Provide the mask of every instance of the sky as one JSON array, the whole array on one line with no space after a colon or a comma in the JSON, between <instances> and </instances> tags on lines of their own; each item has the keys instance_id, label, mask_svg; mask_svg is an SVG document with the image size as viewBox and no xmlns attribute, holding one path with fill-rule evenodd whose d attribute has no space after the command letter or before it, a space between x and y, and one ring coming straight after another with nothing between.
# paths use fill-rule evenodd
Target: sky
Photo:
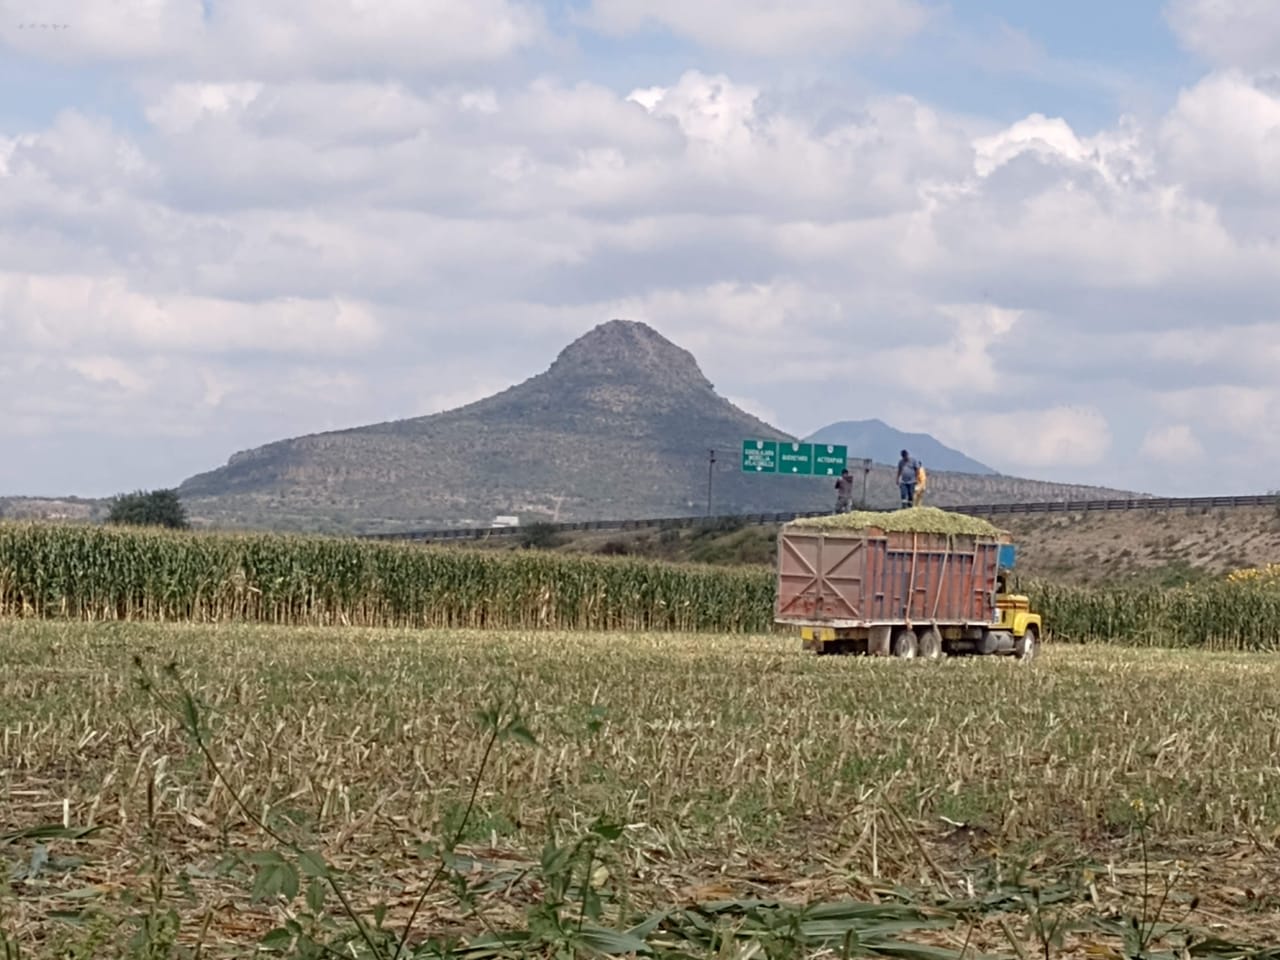
<instances>
[{"instance_id":1,"label":"sky","mask_svg":"<svg viewBox=\"0 0 1280 960\"><path fill-rule=\"evenodd\" d=\"M567 343L610 318L642 320L693 353L720 394L799 436L835 420L877 417L903 430L926 432L1007 474L1175 495L1244 494L1280 489L1280 5L1266 0L1083 0L1070 4L983 0L0 0L0 494L97 496L173 485L243 450L284 437L445 411L542 372Z\"/></svg>"}]
</instances>

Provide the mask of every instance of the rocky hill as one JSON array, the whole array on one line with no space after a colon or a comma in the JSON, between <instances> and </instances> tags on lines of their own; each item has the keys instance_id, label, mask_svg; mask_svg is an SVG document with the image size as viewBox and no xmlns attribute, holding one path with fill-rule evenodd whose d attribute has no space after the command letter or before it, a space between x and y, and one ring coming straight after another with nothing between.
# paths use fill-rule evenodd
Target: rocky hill
<instances>
[{"instance_id":1,"label":"rocky hill","mask_svg":"<svg viewBox=\"0 0 1280 960\"><path fill-rule=\"evenodd\" d=\"M320 530L392 530L435 525L489 524L495 515L518 514L523 521L690 515L706 511L708 449L717 450L713 495L714 512L819 509L833 501L829 479L745 476L738 463L744 438L796 439L739 409L717 394L690 354L642 323L614 320L598 326L565 348L546 371L487 399L439 414L283 440L234 455L224 467L188 479L179 489L196 523ZM1125 492L999 477L931 474L935 503L1131 496ZM891 469L880 467L868 479L872 502L893 498Z\"/></svg>"}]
</instances>

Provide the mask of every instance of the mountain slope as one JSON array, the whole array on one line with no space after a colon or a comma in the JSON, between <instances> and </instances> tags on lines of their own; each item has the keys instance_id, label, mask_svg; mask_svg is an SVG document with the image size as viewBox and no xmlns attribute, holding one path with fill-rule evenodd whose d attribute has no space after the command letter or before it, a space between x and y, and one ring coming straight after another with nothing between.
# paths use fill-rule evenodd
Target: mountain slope
<instances>
[{"instance_id":1,"label":"mountain slope","mask_svg":"<svg viewBox=\"0 0 1280 960\"><path fill-rule=\"evenodd\" d=\"M188 479L179 489L195 521L221 525L326 530L391 530L425 526L489 522L499 513L566 520L700 514L706 509L709 448L717 450L713 496L714 512L818 509L833 500L828 479L748 476L738 468L744 438L794 439L720 398L690 355L642 323L614 320L599 326L564 348L547 371L486 399L444 413L284 440L234 455L224 467ZM934 478L935 502L1106 496L1108 491L1000 479L1000 485L983 491L974 482L991 483L995 478L966 478L958 487ZM892 498L892 479L883 469L869 478L873 497Z\"/></svg>"},{"instance_id":2,"label":"mountain slope","mask_svg":"<svg viewBox=\"0 0 1280 960\"><path fill-rule=\"evenodd\" d=\"M827 425L806 438L808 442L846 445L850 459L870 458L879 463L896 463L901 450L906 449L931 471L946 471L980 475L996 475L996 471L956 450L946 446L928 434L902 432L877 419L869 420L843 421Z\"/></svg>"},{"instance_id":3,"label":"mountain slope","mask_svg":"<svg viewBox=\"0 0 1280 960\"><path fill-rule=\"evenodd\" d=\"M635 516L663 512L685 513L705 506L708 448L728 452L748 436L786 439L786 435L719 398L690 355L643 324L617 320L601 325L565 348L547 371L491 397L441 414L280 441L233 457L225 467L188 479L179 490L197 512L223 520L269 508L285 519L340 519L344 513L391 522L488 522L496 513L557 514L562 518ZM723 493L747 508L767 509L772 496L726 479Z\"/></svg>"}]
</instances>

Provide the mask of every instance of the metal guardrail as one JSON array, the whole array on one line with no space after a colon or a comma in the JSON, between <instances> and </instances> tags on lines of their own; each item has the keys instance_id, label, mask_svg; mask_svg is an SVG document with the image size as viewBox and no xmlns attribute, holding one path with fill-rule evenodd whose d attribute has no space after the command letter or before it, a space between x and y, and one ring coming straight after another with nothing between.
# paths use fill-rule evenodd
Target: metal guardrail
<instances>
[{"instance_id":1,"label":"metal guardrail","mask_svg":"<svg viewBox=\"0 0 1280 960\"><path fill-rule=\"evenodd\" d=\"M1200 509L1252 507L1280 505L1280 494L1182 498L1146 498L1076 501L1057 501L1033 503L1009 503L974 506L950 507L950 511L977 515L1060 513L1173 509Z\"/></svg>"},{"instance_id":2,"label":"metal guardrail","mask_svg":"<svg viewBox=\"0 0 1280 960\"><path fill-rule=\"evenodd\" d=\"M1268 495L1180 498L1145 498L1101 500L1055 501L1027 503L999 503L946 507L949 511L977 516L1019 515L1065 513L1120 512L1142 510L1234 508L1280 505L1280 495ZM809 511L658 518L584 521L538 525L553 532L617 531L653 529L678 529L715 524L764 525L788 522L798 518L828 515L830 511ZM530 527L461 527L360 535L366 539L430 542L445 541L518 538L529 531Z\"/></svg>"}]
</instances>

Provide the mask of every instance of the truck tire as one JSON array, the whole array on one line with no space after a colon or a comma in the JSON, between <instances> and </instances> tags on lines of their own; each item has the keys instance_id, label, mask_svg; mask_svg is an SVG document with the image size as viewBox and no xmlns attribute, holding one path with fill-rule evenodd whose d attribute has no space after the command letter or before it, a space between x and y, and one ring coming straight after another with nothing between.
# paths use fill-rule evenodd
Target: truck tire
<instances>
[{"instance_id":1,"label":"truck tire","mask_svg":"<svg viewBox=\"0 0 1280 960\"><path fill-rule=\"evenodd\" d=\"M892 649L893 656L897 658L909 659L917 657L919 649L918 640L915 631L909 628L904 628L893 638Z\"/></svg>"},{"instance_id":2,"label":"truck tire","mask_svg":"<svg viewBox=\"0 0 1280 960\"><path fill-rule=\"evenodd\" d=\"M1023 636L1015 640L1014 655L1021 661L1032 661L1039 651L1039 639L1036 627L1029 626Z\"/></svg>"},{"instance_id":3,"label":"truck tire","mask_svg":"<svg viewBox=\"0 0 1280 960\"><path fill-rule=\"evenodd\" d=\"M936 626L929 626L920 634L918 646L919 656L924 659L935 660L941 658L943 654L942 637L940 632Z\"/></svg>"}]
</instances>

